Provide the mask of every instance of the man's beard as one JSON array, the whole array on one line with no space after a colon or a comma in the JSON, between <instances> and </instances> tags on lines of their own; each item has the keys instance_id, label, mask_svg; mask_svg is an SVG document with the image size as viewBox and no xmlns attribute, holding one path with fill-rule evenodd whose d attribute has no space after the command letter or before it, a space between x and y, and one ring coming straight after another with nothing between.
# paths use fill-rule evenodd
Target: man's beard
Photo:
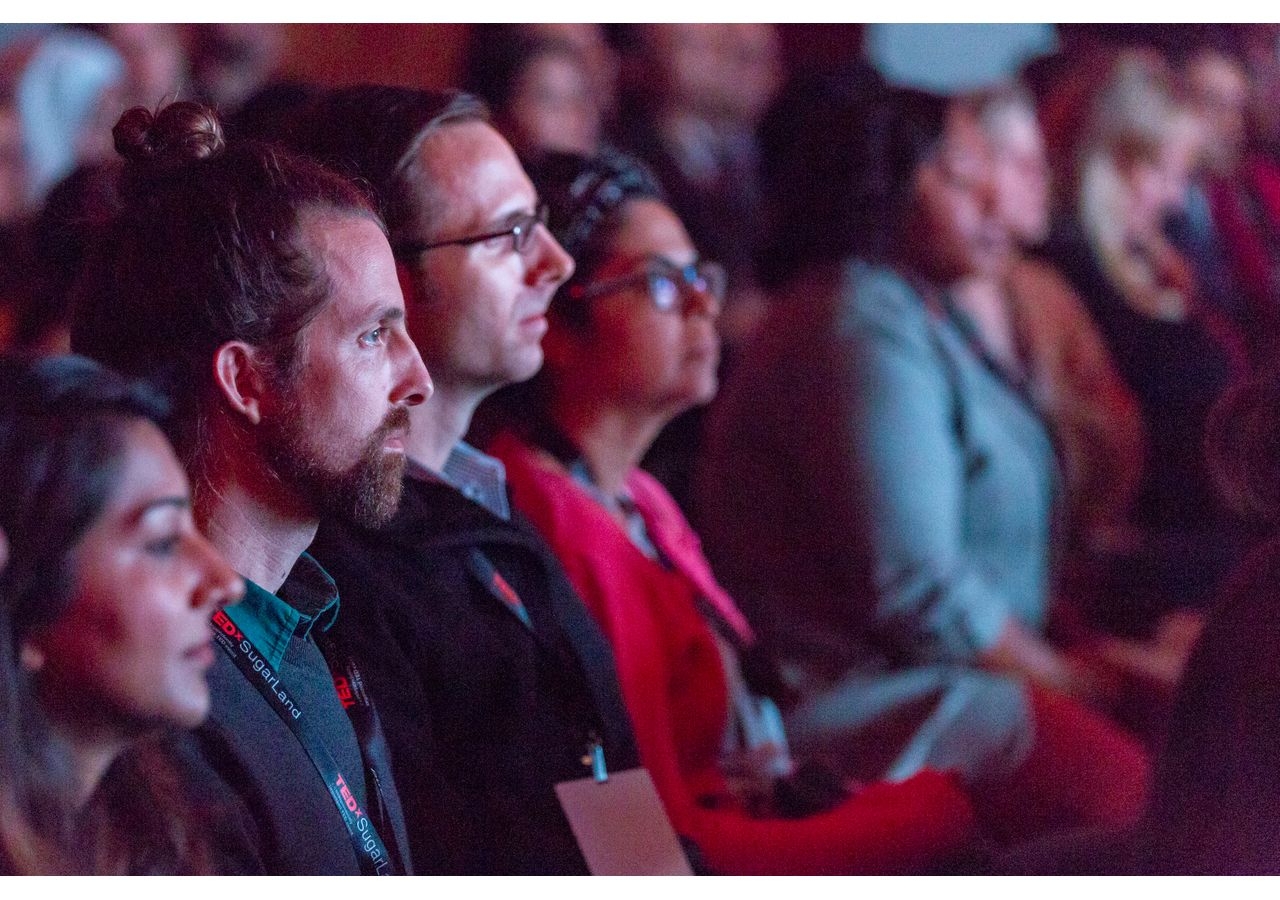
<instances>
[{"instance_id":1,"label":"man's beard","mask_svg":"<svg viewBox=\"0 0 1280 900\"><path fill-rule=\"evenodd\" d=\"M380 527L390 521L399 507L406 461L404 454L385 451L385 441L392 432L408 430L410 419L407 409L395 406L366 442L354 463L344 469L337 468L325 448L312 446L316 436L309 439L304 425L305 412L291 405L264 434L266 457L274 472L288 488L298 493L321 516L333 516L366 528Z\"/></svg>"}]
</instances>

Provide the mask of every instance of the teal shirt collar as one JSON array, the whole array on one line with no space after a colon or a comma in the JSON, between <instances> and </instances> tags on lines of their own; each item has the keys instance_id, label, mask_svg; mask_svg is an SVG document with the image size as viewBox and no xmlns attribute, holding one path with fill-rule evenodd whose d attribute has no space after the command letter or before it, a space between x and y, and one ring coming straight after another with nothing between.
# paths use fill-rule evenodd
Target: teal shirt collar
<instances>
[{"instance_id":1,"label":"teal shirt collar","mask_svg":"<svg viewBox=\"0 0 1280 900\"><path fill-rule=\"evenodd\" d=\"M326 632L334 623L338 615L339 599L335 582L313 557L304 552L276 595L247 579L245 595L239 603L226 609L226 613L274 669L278 669L292 638L308 639L314 627Z\"/></svg>"}]
</instances>

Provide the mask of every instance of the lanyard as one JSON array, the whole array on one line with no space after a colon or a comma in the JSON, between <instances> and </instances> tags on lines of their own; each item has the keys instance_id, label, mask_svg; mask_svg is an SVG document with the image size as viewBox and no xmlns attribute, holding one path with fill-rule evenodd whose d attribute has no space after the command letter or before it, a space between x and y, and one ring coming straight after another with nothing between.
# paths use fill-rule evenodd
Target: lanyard
<instances>
[{"instance_id":1,"label":"lanyard","mask_svg":"<svg viewBox=\"0 0 1280 900\"><path fill-rule=\"evenodd\" d=\"M324 781L346 827L363 875L398 875L398 867L388 853L370 816L363 810L322 739L310 729L309 723L291 695L280 683L279 676L265 666L258 668L253 660L261 664L262 656L222 609L213 613L212 622L216 641L246 678L259 692L294 734ZM368 724L366 717L375 715L365 695L359 673L349 659L342 682L335 679L341 701L351 717L358 734L360 724ZM381 818L384 811L375 771L371 794L378 796L376 812ZM343 683L349 688L343 697Z\"/></svg>"},{"instance_id":2,"label":"lanyard","mask_svg":"<svg viewBox=\"0 0 1280 900\"><path fill-rule=\"evenodd\" d=\"M473 547L468 554L467 565L473 575L479 580L481 584L528 628L532 631L533 625L528 610L516 591L497 569L490 559L478 549Z\"/></svg>"}]
</instances>

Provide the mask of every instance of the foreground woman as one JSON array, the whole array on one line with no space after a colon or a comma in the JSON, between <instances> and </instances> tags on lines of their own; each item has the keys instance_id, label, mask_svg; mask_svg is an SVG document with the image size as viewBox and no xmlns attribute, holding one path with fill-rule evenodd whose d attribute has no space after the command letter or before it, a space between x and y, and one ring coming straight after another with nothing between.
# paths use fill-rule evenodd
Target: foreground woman
<instances>
[{"instance_id":1,"label":"foreground woman","mask_svg":"<svg viewBox=\"0 0 1280 900\"><path fill-rule=\"evenodd\" d=\"M969 839L972 821L967 801L949 778L930 772L896 785L879 784L854 792L816 766L798 766L789 756L776 707L758 694L751 662L754 634L730 597L717 584L696 537L668 493L636 466L659 431L673 417L715 395L718 346L715 324L724 290L723 269L698 258L687 234L647 174L625 159L553 157L530 171L551 212L551 229L577 261L577 275L560 290L550 309L544 375L519 432L502 435L491 450L506 463L515 501L544 533L612 644L641 753L677 830L697 843L713 870L734 874L797 874L916 871L935 865Z\"/></svg>"},{"instance_id":2,"label":"foreground woman","mask_svg":"<svg viewBox=\"0 0 1280 900\"><path fill-rule=\"evenodd\" d=\"M0 577L0 867L3 873L192 872L207 868L201 849L204 840L165 768L143 752L107 773L125 751L164 727L192 727L203 721L211 702L205 673L214 660L209 615L240 596L244 585L194 527L186 477L157 425L159 401L87 360L67 356L31 364L3 361L0 368L0 455L7 467L0 493L0 527L8 538L8 563Z\"/></svg>"}]
</instances>

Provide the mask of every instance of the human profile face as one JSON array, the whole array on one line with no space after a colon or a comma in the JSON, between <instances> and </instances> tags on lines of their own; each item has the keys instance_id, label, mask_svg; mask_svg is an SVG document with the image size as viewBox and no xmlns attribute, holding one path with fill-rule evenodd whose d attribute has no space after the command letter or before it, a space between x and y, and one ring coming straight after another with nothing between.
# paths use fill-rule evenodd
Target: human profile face
<instances>
[{"instance_id":1,"label":"human profile face","mask_svg":"<svg viewBox=\"0 0 1280 900\"><path fill-rule=\"evenodd\" d=\"M1218 174L1229 175L1234 171L1243 153L1247 136L1246 114L1249 97L1249 81L1243 68L1224 55L1210 52L1202 54L1191 61L1186 70L1187 92L1189 103L1206 125L1205 157L1209 166Z\"/></svg>"},{"instance_id":2,"label":"human profile face","mask_svg":"<svg viewBox=\"0 0 1280 900\"><path fill-rule=\"evenodd\" d=\"M360 216L331 212L310 212L299 222L300 241L322 263L330 284L329 299L302 332L293 378L269 392L263 403L263 424L268 462L286 484L301 495L317 516L328 512L371 528L387 522L398 507L405 464L405 440L409 427L408 409L423 402L432 393L432 382L405 326L405 309L389 245L376 223Z\"/></svg>"},{"instance_id":3,"label":"human profile face","mask_svg":"<svg viewBox=\"0 0 1280 900\"><path fill-rule=\"evenodd\" d=\"M718 298L683 287L682 301L672 309L658 309L643 278L627 280L657 260L680 269L697 260L697 253L682 223L670 208L657 200L645 198L628 201L619 212L620 217L602 261L586 286L618 281L621 287L580 300L569 298L558 302L589 304L586 327L570 331L568 324L557 325L556 341L563 340L572 369L556 374L573 381L564 388L594 395L613 407L669 419L691 407L709 402L716 394L719 339L715 324L721 307Z\"/></svg>"},{"instance_id":4,"label":"human profile face","mask_svg":"<svg viewBox=\"0 0 1280 900\"><path fill-rule=\"evenodd\" d=\"M1124 223L1130 234L1136 237L1159 234L1167 217L1185 206L1193 172L1203 148L1203 130L1199 119L1183 114L1176 118L1166 137L1157 149L1154 158L1137 158L1121 169L1124 179Z\"/></svg>"},{"instance_id":5,"label":"human profile face","mask_svg":"<svg viewBox=\"0 0 1280 900\"><path fill-rule=\"evenodd\" d=\"M1015 107L1005 110L987 131L991 144L998 216L1014 240L1026 246L1032 246L1045 240L1049 226L1050 177L1044 141L1034 114L1029 110Z\"/></svg>"},{"instance_id":6,"label":"human profile face","mask_svg":"<svg viewBox=\"0 0 1280 900\"><path fill-rule=\"evenodd\" d=\"M918 168L903 252L920 274L940 285L946 285L966 276L997 271L1009 255L1010 241L1008 231L999 218L990 147L973 116L959 107L953 107L940 148Z\"/></svg>"},{"instance_id":7,"label":"human profile face","mask_svg":"<svg viewBox=\"0 0 1280 900\"><path fill-rule=\"evenodd\" d=\"M600 112L591 92L588 74L584 66L566 54L546 53L532 59L520 74L513 92L504 127L518 145L525 148L571 152L589 156L597 150Z\"/></svg>"},{"instance_id":8,"label":"human profile face","mask_svg":"<svg viewBox=\"0 0 1280 900\"><path fill-rule=\"evenodd\" d=\"M526 380L536 374L543 361L541 342L547 327L545 313L556 288L573 273L573 262L545 228L539 224L523 254L516 252L509 235L469 245L448 245L425 251L405 262L404 276L409 288L409 330L438 383L457 389L488 392L506 384ZM424 140L419 155L419 207L439 212L421 235L412 236L427 244L501 230L516 217L534 212L538 196L509 144L488 124L472 121L443 126Z\"/></svg>"},{"instance_id":9,"label":"human profile face","mask_svg":"<svg viewBox=\"0 0 1280 900\"><path fill-rule=\"evenodd\" d=\"M23 658L34 660L41 699L55 721L86 729L105 729L127 737L163 724L194 727L207 715L210 699L205 674L215 660L209 618L216 607L239 600L245 585L195 527L186 476L161 431L143 419L123 426L120 469L106 504L70 555L70 599L67 608L48 628L28 639Z\"/></svg>"}]
</instances>

